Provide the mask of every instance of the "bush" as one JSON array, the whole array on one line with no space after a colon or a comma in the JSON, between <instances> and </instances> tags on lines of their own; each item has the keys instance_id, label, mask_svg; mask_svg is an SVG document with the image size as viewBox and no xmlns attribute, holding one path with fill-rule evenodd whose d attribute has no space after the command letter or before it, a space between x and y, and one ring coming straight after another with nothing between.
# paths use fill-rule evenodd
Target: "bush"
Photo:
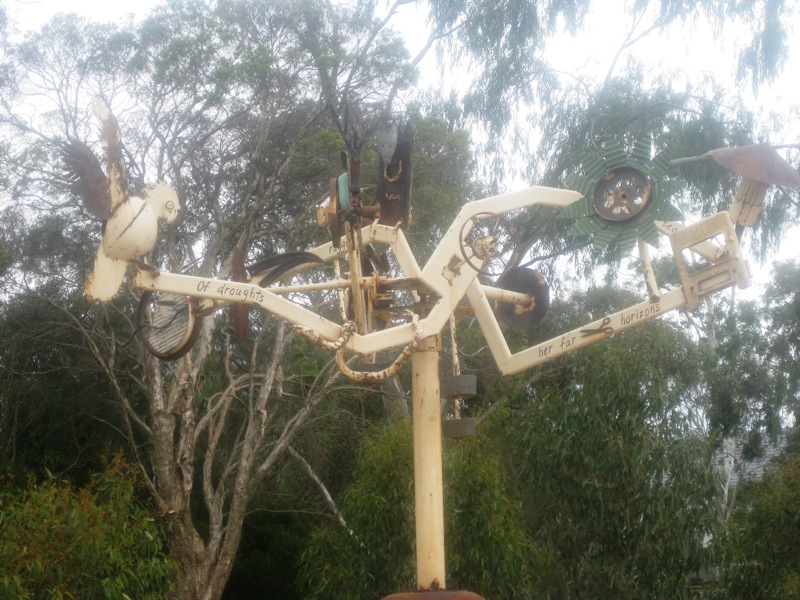
<instances>
[{"instance_id":1,"label":"bush","mask_svg":"<svg viewBox=\"0 0 800 600\"><path fill-rule=\"evenodd\" d=\"M366 438L359 451L353 480L337 501L348 528L335 523L319 527L310 537L303 559L300 581L306 588L306 599L348 598L354 600L377 600L391 593L415 589L413 455L410 421L402 425L383 428ZM467 589L493 599L523 599L531 596L537 567L536 554L523 528L517 505L509 495L498 457L477 438L457 441L444 440L445 513L447 577L448 589Z\"/></svg>"},{"instance_id":2,"label":"bush","mask_svg":"<svg viewBox=\"0 0 800 600\"><path fill-rule=\"evenodd\" d=\"M116 458L104 471L92 477L88 485L79 489L69 482L50 480L23 490L0 490L0 597L7 599L42 598L79 598L83 600L114 598L152 599L165 597L168 591L169 565L162 551L164 534L148 510L136 498L135 471Z\"/></svg>"},{"instance_id":3,"label":"bush","mask_svg":"<svg viewBox=\"0 0 800 600\"><path fill-rule=\"evenodd\" d=\"M761 481L750 483L742 492L730 526L730 536L733 547L723 566L717 587L718 597L729 599L776 600L800 600L800 553L797 548L800 537L800 454L791 454L780 461Z\"/></svg>"}]
</instances>

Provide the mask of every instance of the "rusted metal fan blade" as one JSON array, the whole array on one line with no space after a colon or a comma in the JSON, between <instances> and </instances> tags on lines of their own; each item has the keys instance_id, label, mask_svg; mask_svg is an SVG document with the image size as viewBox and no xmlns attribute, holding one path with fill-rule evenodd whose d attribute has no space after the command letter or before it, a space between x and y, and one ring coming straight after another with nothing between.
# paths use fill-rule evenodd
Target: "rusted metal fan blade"
<instances>
[{"instance_id":1,"label":"rusted metal fan blade","mask_svg":"<svg viewBox=\"0 0 800 600\"><path fill-rule=\"evenodd\" d=\"M731 148L723 148L712 150L706 154L721 165L747 178L770 184L796 188L800 188L800 173L782 158L769 144L763 143Z\"/></svg>"},{"instance_id":2,"label":"rusted metal fan blade","mask_svg":"<svg viewBox=\"0 0 800 600\"><path fill-rule=\"evenodd\" d=\"M234 303L232 307L235 328L237 340L240 344L244 344L247 339L247 335L249 324L249 306L243 303ZM238 282L249 282L249 277L245 267L243 254L238 246L233 248L232 259L232 280Z\"/></svg>"},{"instance_id":3,"label":"rusted metal fan blade","mask_svg":"<svg viewBox=\"0 0 800 600\"><path fill-rule=\"evenodd\" d=\"M319 263L323 262L321 258L313 253L305 251L295 251L267 257L249 265L248 269L255 274L254 278L262 277L258 284L262 287L266 287L276 282L284 275L288 272L304 264L313 263Z\"/></svg>"}]
</instances>

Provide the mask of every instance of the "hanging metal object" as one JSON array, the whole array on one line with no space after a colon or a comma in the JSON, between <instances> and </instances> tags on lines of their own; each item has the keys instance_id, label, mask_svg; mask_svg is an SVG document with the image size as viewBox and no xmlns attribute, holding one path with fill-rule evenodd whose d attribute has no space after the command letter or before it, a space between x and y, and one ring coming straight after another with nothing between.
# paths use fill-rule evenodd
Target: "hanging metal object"
<instances>
[{"instance_id":1,"label":"hanging metal object","mask_svg":"<svg viewBox=\"0 0 800 600\"><path fill-rule=\"evenodd\" d=\"M739 147L715 149L705 154L724 167L737 173L743 177L733 201L730 213L738 234L745 227L752 227L756 222L761 211L768 187L772 184L792 188L800 188L800 174L793 168L768 144L763 143Z\"/></svg>"},{"instance_id":2,"label":"hanging metal object","mask_svg":"<svg viewBox=\"0 0 800 600\"><path fill-rule=\"evenodd\" d=\"M444 379L442 386L442 396L449 399L463 398L477 394L477 377L473 374L459 374L453 375L448 378Z\"/></svg>"},{"instance_id":3,"label":"hanging metal object","mask_svg":"<svg viewBox=\"0 0 800 600\"><path fill-rule=\"evenodd\" d=\"M392 162L398 142L398 128L396 124L390 126L383 130L379 131L376 136L376 143L379 155L384 164L388 164Z\"/></svg>"},{"instance_id":4,"label":"hanging metal object","mask_svg":"<svg viewBox=\"0 0 800 600\"><path fill-rule=\"evenodd\" d=\"M457 374L444 379L442 383L442 397L454 401L458 407L464 398L475 395L477 391L477 377L473 374ZM445 439L459 439L472 436L476 433L477 419L468 417L462 417L458 413L454 419L446 419L442 421L442 434Z\"/></svg>"},{"instance_id":5,"label":"hanging metal object","mask_svg":"<svg viewBox=\"0 0 800 600\"><path fill-rule=\"evenodd\" d=\"M524 303L498 301L496 306L498 314L502 322L513 329L530 331L540 323L548 311L550 302L549 287L544 277L538 272L527 267L517 267L504 272L497 280L496 287L514 292L525 294L530 297L530 302Z\"/></svg>"},{"instance_id":6,"label":"hanging metal object","mask_svg":"<svg viewBox=\"0 0 800 600\"><path fill-rule=\"evenodd\" d=\"M401 131L396 124L378 134L378 147L379 157L378 176L376 190L376 202L379 207L379 223L387 226L404 228L409 224L411 217L411 194L412 178L411 155L413 143L413 129L409 121Z\"/></svg>"},{"instance_id":7,"label":"hanging metal object","mask_svg":"<svg viewBox=\"0 0 800 600\"><path fill-rule=\"evenodd\" d=\"M234 303L232 307L234 324L237 340L240 344L244 344L247 339L247 333L249 325L249 307L243 303ZM232 280L238 282L249 282L249 277L244 262L244 257L240 248L236 246L233 251L231 260L232 262Z\"/></svg>"},{"instance_id":8,"label":"hanging metal object","mask_svg":"<svg viewBox=\"0 0 800 600\"><path fill-rule=\"evenodd\" d=\"M200 332L201 319L195 317L191 304L193 300L186 296L152 291L147 291L142 294L136 310L137 335L147 350L155 357L167 361L177 360L190 351Z\"/></svg>"}]
</instances>

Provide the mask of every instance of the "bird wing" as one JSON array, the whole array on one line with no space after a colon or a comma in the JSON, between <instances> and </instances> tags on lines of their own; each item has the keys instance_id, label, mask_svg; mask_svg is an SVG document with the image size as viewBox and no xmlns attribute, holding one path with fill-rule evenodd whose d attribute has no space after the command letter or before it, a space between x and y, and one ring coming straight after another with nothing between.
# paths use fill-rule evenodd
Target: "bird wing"
<instances>
[{"instance_id":1,"label":"bird wing","mask_svg":"<svg viewBox=\"0 0 800 600\"><path fill-rule=\"evenodd\" d=\"M126 181L121 137L118 122L110 110L101 100L94 104L94 112L101 125L101 139L104 145L105 156L108 174L107 181L108 194L111 201L111 212L120 204L128 200L128 190Z\"/></svg>"},{"instance_id":2,"label":"bird wing","mask_svg":"<svg viewBox=\"0 0 800 600\"><path fill-rule=\"evenodd\" d=\"M71 182L72 190L82 199L85 209L94 217L103 221L107 221L112 212L106 176L97 158L87 144L77 140L71 140L63 144L62 150L67 179Z\"/></svg>"}]
</instances>

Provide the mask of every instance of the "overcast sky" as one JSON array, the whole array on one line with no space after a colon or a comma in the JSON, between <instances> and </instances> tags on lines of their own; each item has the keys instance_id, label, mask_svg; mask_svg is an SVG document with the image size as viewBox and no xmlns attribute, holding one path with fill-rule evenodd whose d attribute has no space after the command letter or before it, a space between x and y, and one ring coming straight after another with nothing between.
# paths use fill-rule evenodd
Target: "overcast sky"
<instances>
[{"instance_id":1,"label":"overcast sky","mask_svg":"<svg viewBox=\"0 0 800 600\"><path fill-rule=\"evenodd\" d=\"M566 33L553 39L548 45L547 56L554 68L573 74L584 74L602 78L609 67L614 56L628 32L631 19L630 13L625 11L626 0L605 0L596 3L597 11L586 20L587 25L576 38ZM644 57L656 67L682 69L689 78L695 79L707 73L732 77L735 67L736 33L728 31L726 44L701 26L688 24L676 28L667 36L650 35L636 44L631 51L640 57ZM20 32L39 28L59 12L77 12L98 21L117 21L127 15L139 19L147 15L161 0L6 0L12 31ZM771 104L794 103L798 95L786 77L768 95ZM790 40L795 40L786 69L787 73L800 72L800 23L790 35ZM399 14L404 23L402 31L420 31L414 4L401 7ZM425 42L421 39L410 39L408 44L413 54Z\"/></svg>"}]
</instances>

